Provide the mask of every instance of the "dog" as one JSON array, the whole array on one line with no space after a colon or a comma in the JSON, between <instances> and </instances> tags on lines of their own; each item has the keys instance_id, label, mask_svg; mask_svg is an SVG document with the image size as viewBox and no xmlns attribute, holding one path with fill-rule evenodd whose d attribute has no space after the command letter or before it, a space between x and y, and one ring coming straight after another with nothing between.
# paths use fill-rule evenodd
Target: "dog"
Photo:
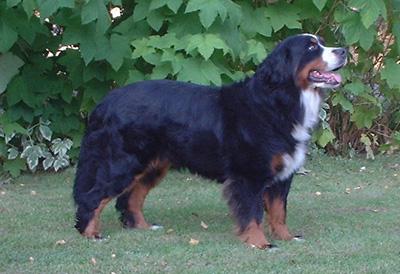
<instances>
[{"instance_id":1,"label":"dog","mask_svg":"<svg viewBox=\"0 0 400 274\"><path fill-rule=\"evenodd\" d=\"M125 228L135 228L148 229L153 227L144 219L142 209L146 196L163 178L170 167L185 168L194 173L224 184L224 193L237 226L238 237L245 244L262 249L272 247L265 237L262 221L265 209L270 233L277 239L286 240L294 239L286 224L286 206L293 175L304 163L311 132L318 122L320 106L323 96L322 88L335 88L341 84L341 76L335 72L347 63L347 49L338 47L326 47L323 38L310 34L301 34L284 39L258 67L254 75L234 84L220 87L214 87L168 80L151 80L139 82L111 91L96 107L89 117L86 133L82 141L73 192L76 208L76 229L83 235L90 238L100 238L100 213L109 201L116 197L116 208L120 213L120 220Z\"/></svg>"}]
</instances>

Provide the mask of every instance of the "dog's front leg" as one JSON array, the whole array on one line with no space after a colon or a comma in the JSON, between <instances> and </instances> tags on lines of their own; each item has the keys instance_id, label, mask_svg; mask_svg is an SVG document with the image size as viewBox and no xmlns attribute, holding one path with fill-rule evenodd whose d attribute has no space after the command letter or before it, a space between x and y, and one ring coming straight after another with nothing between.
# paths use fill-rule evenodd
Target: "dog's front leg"
<instances>
[{"instance_id":1,"label":"dog's front leg","mask_svg":"<svg viewBox=\"0 0 400 274\"><path fill-rule=\"evenodd\" d=\"M267 240L264 233L262 224L263 214L263 202L264 184L252 182L245 179L234 179L232 180L228 180L225 184L224 194L227 199L232 213L237 223L237 232L240 240L249 246L256 247L260 249L264 249L272 247L272 246Z\"/></svg>"}]
</instances>

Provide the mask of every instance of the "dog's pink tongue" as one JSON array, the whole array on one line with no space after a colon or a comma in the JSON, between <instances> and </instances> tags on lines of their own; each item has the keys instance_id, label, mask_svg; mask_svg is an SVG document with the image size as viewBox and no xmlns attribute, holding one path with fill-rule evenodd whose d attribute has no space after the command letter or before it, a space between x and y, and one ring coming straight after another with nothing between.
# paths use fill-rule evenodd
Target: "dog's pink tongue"
<instances>
[{"instance_id":1,"label":"dog's pink tongue","mask_svg":"<svg viewBox=\"0 0 400 274\"><path fill-rule=\"evenodd\" d=\"M332 73L333 76L335 80L339 83L343 82L342 81L342 78L340 74Z\"/></svg>"}]
</instances>

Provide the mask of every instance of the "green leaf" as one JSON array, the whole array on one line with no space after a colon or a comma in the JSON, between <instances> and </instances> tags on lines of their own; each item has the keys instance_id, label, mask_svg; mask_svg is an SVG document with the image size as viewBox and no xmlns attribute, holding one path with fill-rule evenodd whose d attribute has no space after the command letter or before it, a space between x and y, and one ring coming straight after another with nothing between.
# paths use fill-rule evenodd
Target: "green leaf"
<instances>
[{"instance_id":1,"label":"green leaf","mask_svg":"<svg viewBox=\"0 0 400 274\"><path fill-rule=\"evenodd\" d=\"M98 31L95 22L90 23L79 28L70 28L65 31L63 39L63 43L68 44L75 44L79 43L80 52L86 65L88 65L93 59L100 60L105 60L109 52L110 48L110 44L107 38L103 33Z\"/></svg>"},{"instance_id":2,"label":"green leaf","mask_svg":"<svg viewBox=\"0 0 400 274\"><path fill-rule=\"evenodd\" d=\"M376 32L373 27L366 29L361 22L361 18L359 14L353 13L337 20L342 24L342 32L345 38L347 44L354 44L358 42L363 49L367 51L372 45L375 38Z\"/></svg>"},{"instance_id":3,"label":"green leaf","mask_svg":"<svg viewBox=\"0 0 400 274\"><path fill-rule=\"evenodd\" d=\"M19 154L18 150L13 147L11 148L9 148L8 151L8 155L7 159L12 160L17 158Z\"/></svg>"},{"instance_id":4,"label":"green leaf","mask_svg":"<svg viewBox=\"0 0 400 274\"><path fill-rule=\"evenodd\" d=\"M134 50L131 57L134 59L148 55L156 52L154 47L148 45L149 43L149 39L145 38L141 39L135 40L131 43L134 48Z\"/></svg>"},{"instance_id":5,"label":"green leaf","mask_svg":"<svg viewBox=\"0 0 400 274\"><path fill-rule=\"evenodd\" d=\"M39 130L43 138L49 141L51 141L52 134L52 130L46 125L41 124L39 127Z\"/></svg>"},{"instance_id":6,"label":"green leaf","mask_svg":"<svg viewBox=\"0 0 400 274\"><path fill-rule=\"evenodd\" d=\"M243 15L241 5L238 4L232 1L225 1L225 3L224 4L227 9L228 12L228 16L230 21L233 25L238 26L240 23Z\"/></svg>"},{"instance_id":7,"label":"green leaf","mask_svg":"<svg viewBox=\"0 0 400 274\"><path fill-rule=\"evenodd\" d=\"M180 81L196 83L201 84L209 84L209 82L205 77L200 68L202 60L200 60L196 58L187 58L189 59L184 59L182 62L182 68L179 72L176 78Z\"/></svg>"},{"instance_id":8,"label":"green leaf","mask_svg":"<svg viewBox=\"0 0 400 274\"><path fill-rule=\"evenodd\" d=\"M13 160L8 160L3 163L3 168L7 173L8 171L13 178L18 177L21 173L22 171L26 170L25 160L21 159L18 158Z\"/></svg>"},{"instance_id":9,"label":"green leaf","mask_svg":"<svg viewBox=\"0 0 400 274\"><path fill-rule=\"evenodd\" d=\"M230 50L229 48L223 40L218 36L214 34L196 34L198 35L188 36L189 43L185 50L188 52L188 53L197 48L199 53L203 56L206 61L210 58L214 51L214 49L222 49L224 54L225 54Z\"/></svg>"},{"instance_id":10,"label":"green leaf","mask_svg":"<svg viewBox=\"0 0 400 274\"><path fill-rule=\"evenodd\" d=\"M178 9L179 9L183 2L183 0L151 0L150 7L149 5L149 10L153 10L158 9L166 5L167 5L169 9L173 11L175 13L177 13Z\"/></svg>"},{"instance_id":11,"label":"green leaf","mask_svg":"<svg viewBox=\"0 0 400 274\"><path fill-rule=\"evenodd\" d=\"M33 15L34 11L36 8L37 7L36 4L35 0L23 0L22 5L24 10L28 17L29 19Z\"/></svg>"},{"instance_id":12,"label":"green leaf","mask_svg":"<svg viewBox=\"0 0 400 274\"><path fill-rule=\"evenodd\" d=\"M105 33L106 29L107 30L111 23L111 19L108 11L105 5L103 0L91 0L84 6L83 6L81 15L82 23L83 24L87 24L93 21L97 20L96 25L96 30L101 33Z\"/></svg>"},{"instance_id":13,"label":"green leaf","mask_svg":"<svg viewBox=\"0 0 400 274\"><path fill-rule=\"evenodd\" d=\"M277 3L269 6L265 10L265 14L270 20L273 29L276 32L283 28L285 26L290 29L301 29L302 26L300 22L299 11L297 7L291 4L286 3L282 2ZM284 13L281 12L284 11Z\"/></svg>"},{"instance_id":14,"label":"green leaf","mask_svg":"<svg viewBox=\"0 0 400 274\"><path fill-rule=\"evenodd\" d=\"M34 170L37 166L40 158L44 156L42 149L39 145L27 145L21 154L21 158L26 158L27 163L30 170Z\"/></svg>"},{"instance_id":15,"label":"green leaf","mask_svg":"<svg viewBox=\"0 0 400 274\"><path fill-rule=\"evenodd\" d=\"M2 121L3 129L5 134L7 135L11 135L16 133L27 134L27 130L24 128L19 124L15 122L6 122Z\"/></svg>"},{"instance_id":16,"label":"green leaf","mask_svg":"<svg viewBox=\"0 0 400 274\"><path fill-rule=\"evenodd\" d=\"M142 56L144 60L148 63L153 65L156 66L160 65L161 55L159 52L155 52L157 53L147 54L143 56Z\"/></svg>"},{"instance_id":17,"label":"green leaf","mask_svg":"<svg viewBox=\"0 0 400 274\"><path fill-rule=\"evenodd\" d=\"M57 156L57 157L53 164L54 170L57 172L59 169L64 168L69 166L69 161L67 156L66 155L64 156Z\"/></svg>"},{"instance_id":18,"label":"green leaf","mask_svg":"<svg viewBox=\"0 0 400 274\"><path fill-rule=\"evenodd\" d=\"M339 93L336 93L333 95L332 102L334 106L339 105L346 111L353 112L353 106L351 102L346 98L345 98L343 94Z\"/></svg>"},{"instance_id":19,"label":"green leaf","mask_svg":"<svg viewBox=\"0 0 400 274\"><path fill-rule=\"evenodd\" d=\"M149 46L160 49L165 49L170 48L177 45L182 43L182 41L177 39L175 33L166 33L166 34L162 36L156 35L150 36L147 45Z\"/></svg>"},{"instance_id":20,"label":"green leaf","mask_svg":"<svg viewBox=\"0 0 400 274\"><path fill-rule=\"evenodd\" d=\"M206 79L213 84L217 86L220 86L222 83L221 76L221 72L217 66L210 60L206 61L204 61L202 62L200 67L201 71L205 78Z\"/></svg>"},{"instance_id":21,"label":"green leaf","mask_svg":"<svg viewBox=\"0 0 400 274\"><path fill-rule=\"evenodd\" d=\"M399 55L400 53L400 18L396 18L393 20L392 29L392 33L394 34L396 43L395 44L397 47L397 51Z\"/></svg>"},{"instance_id":22,"label":"green leaf","mask_svg":"<svg viewBox=\"0 0 400 274\"><path fill-rule=\"evenodd\" d=\"M108 91L109 89L106 84L107 83L103 83L96 80L93 80L89 82L84 92L84 99L88 100L92 100L96 104L100 102L100 101L105 95Z\"/></svg>"},{"instance_id":23,"label":"green leaf","mask_svg":"<svg viewBox=\"0 0 400 274\"><path fill-rule=\"evenodd\" d=\"M371 27L370 29L366 30L365 31L361 36L360 34L359 42L360 46L366 51L370 49L374 41L376 33L376 31L375 29Z\"/></svg>"},{"instance_id":24,"label":"green leaf","mask_svg":"<svg viewBox=\"0 0 400 274\"><path fill-rule=\"evenodd\" d=\"M134 9L133 14L133 19L136 23L137 22L143 19L148 15L150 4L151 2L147 0L140 0L135 2L137 2L137 4Z\"/></svg>"},{"instance_id":25,"label":"green leaf","mask_svg":"<svg viewBox=\"0 0 400 274\"><path fill-rule=\"evenodd\" d=\"M97 19L98 15L97 2L97 0L89 0L86 5L83 6L81 14L81 18L82 24L86 24L91 22Z\"/></svg>"},{"instance_id":26,"label":"green leaf","mask_svg":"<svg viewBox=\"0 0 400 274\"><path fill-rule=\"evenodd\" d=\"M313 0L314 5L315 5L321 12L325 6L327 2L327 0Z\"/></svg>"},{"instance_id":27,"label":"green leaf","mask_svg":"<svg viewBox=\"0 0 400 274\"><path fill-rule=\"evenodd\" d=\"M106 58L106 59L111 65L115 71L119 70L121 67L123 63L124 58L128 58L130 57L132 52L130 48L130 44L128 39L126 37L116 34L112 34L110 38L110 49L109 53Z\"/></svg>"},{"instance_id":28,"label":"green leaf","mask_svg":"<svg viewBox=\"0 0 400 274\"><path fill-rule=\"evenodd\" d=\"M189 13L195 11L199 11L199 17L201 23L206 29L210 27L215 20L218 14L222 21L226 20L227 12L227 8L225 2L231 1L227 0L226 1L220 0L189 0L189 1L186 7L185 13Z\"/></svg>"},{"instance_id":29,"label":"green leaf","mask_svg":"<svg viewBox=\"0 0 400 274\"><path fill-rule=\"evenodd\" d=\"M7 7L10 8L11 8L19 4L22 0L7 0Z\"/></svg>"},{"instance_id":30,"label":"green leaf","mask_svg":"<svg viewBox=\"0 0 400 274\"><path fill-rule=\"evenodd\" d=\"M0 38L1 36L0 43L0 53L4 53L10 49L18 39L18 35L16 31L14 31L14 30L4 18L0 18Z\"/></svg>"},{"instance_id":31,"label":"green leaf","mask_svg":"<svg viewBox=\"0 0 400 274\"><path fill-rule=\"evenodd\" d=\"M400 65L396 63L393 59L387 59L385 63L385 66L383 70L382 68L381 74L381 78L385 80L390 88L400 88Z\"/></svg>"},{"instance_id":32,"label":"green leaf","mask_svg":"<svg viewBox=\"0 0 400 274\"><path fill-rule=\"evenodd\" d=\"M361 21L367 30L373 24L374 24L380 15L382 15L385 19L387 15L386 6L383 0L376 0L372 1L368 0L351 0L348 5L359 10L360 10Z\"/></svg>"},{"instance_id":33,"label":"green leaf","mask_svg":"<svg viewBox=\"0 0 400 274\"><path fill-rule=\"evenodd\" d=\"M267 8L263 7L254 9L251 5L245 3L242 7L243 16L240 25L240 27L245 33L252 34L251 37L252 37L257 33L267 37L270 37L272 33L272 27L270 19L266 17L266 12Z\"/></svg>"},{"instance_id":34,"label":"green leaf","mask_svg":"<svg viewBox=\"0 0 400 274\"><path fill-rule=\"evenodd\" d=\"M344 16L343 18L337 18L337 21L342 24L342 32L347 44L353 44L359 41L361 36L365 30L361 22L360 15L356 13L352 13L352 14ZM338 17L342 15L338 13L334 15Z\"/></svg>"},{"instance_id":35,"label":"green leaf","mask_svg":"<svg viewBox=\"0 0 400 274\"><path fill-rule=\"evenodd\" d=\"M131 70L130 69L128 78L125 84L130 84L136 82L141 81L145 79L145 77L142 72L141 72L137 70Z\"/></svg>"},{"instance_id":36,"label":"green leaf","mask_svg":"<svg viewBox=\"0 0 400 274\"><path fill-rule=\"evenodd\" d=\"M67 138L63 139L57 138L52 141L51 151L52 149L53 153L60 157L62 157L67 154L67 151L72 148L73 142L69 139Z\"/></svg>"},{"instance_id":37,"label":"green leaf","mask_svg":"<svg viewBox=\"0 0 400 274\"><path fill-rule=\"evenodd\" d=\"M38 10L39 8L40 14L40 18L41 22L44 22L44 20L52 15L60 8L66 7L69 8L74 8L75 5L74 0L37 0Z\"/></svg>"},{"instance_id":38,"label":"green leaf","mask_svg":"<svg viewBox=\"0 0 400 274\"><path fill-rule=\"evenodd\" d=\"M159 31L162 25L164 20L164 16L162 14L159 10L156 10L151 12L147 15L147 19L146 20L151 27L152 28L156 31Z\"/></svg>"},{"instance_id":39,"label":"green leaf","mask_svg":"<svg viewBox=\"0 0 400 274\"><path fill-rule=\"evenodd\" d=\"M73 94L74 92L72 86L68 85L63 85L63 87L60 93L61 97L66 103L70 104L73 98Z\"/></svg>"},{"instance_id":40,"label":"green leaf","mask_svg":"<svg viewBox=\"0 0 400 274\"><path fill-rule=\"evenodd\" d=\"M326 128L324 129L320 129L318 139L317 137L317 142L319 146L324 147L329 143L335 139L336 138L331 129L330 128Z\"/></svg>"},{"instance_id":41,"label":"green leaf","mask_svg":"<svg viewBox=\"0 0 400 274\"><path fill-rule=\"evenodd\" d=\"M171 67L169 64L164 64L154 67L154 68L150 77L152 79L164 79L172 72Z\"/></svg>"},{"instance_id":42,"label":"green leaf","mask_svg":"<svg viewBox=\"0 0 400 274\"><path fill-rule=\"evenodd\" d=\"M41 99L40 96L35 95L35 94L32 90L28 88L28 84L29 82L24 78L26 77L16 76L10 83L7 89L6 95L7 101L10 106L15 106L18 102L22 101L32 108L37 107Z\"/></svg>"},{"instance_id":43,"label":"green leaf","mask_svg":"<svg viewBox=\"0 0 400 274\"><path fill-rule=\"evenodd\" d=\"M55 159L51 154L46 158L44 159L42 163L44 170L48 170L51 166L52 167L53 164L55 160Z\"/></svg>"},{"instance_id":44,"label":"green leaf","mask_svg":"<svg viewBox=\"0 0 400 274\"><path fill-rule=\"evenodd\" d=\"M16 56L11 53L6 53L1 55L0 56L0 94L6 90L7 86L11 80L15 75L19 73L19 69L24 63L20 58Z\"/></svg>"},{"instance_id":45,"label":"green leaf","mask_svg":"<svg viewBox=\"0 0 400 274\"><path fill-rule=\"evenodd\" d=\"M354 106L354 111L351 116L351 121L354 121L359 129L364 128L369 128L371 127L374 120L376 118L378 114L377 110L374 108L370 108L360 105L362 106Z\"/></svg>"},{"instance_id":46,"label":"green leaf","mask_svg":"<svg viewBox=\"0 0 400 274\"><path fill-rule=\"evenodd\" d=\"M177 13L178 9L180 8L183 2L183 0L167 0L167 4L168 8L169 8L175 13Z\"/></svg>"},{"instance_id":47,"label":"green leaf","mask_svg":"<svg viewBox=\"0 0 400 274\"><path fill-rule=\"evenodd\" d=\"M354 82L347 84L344 87L344 89L348 91L354 95L358 96L364 93L365 93L365 86L361 81L355 80Z\"/></svg>"},{"instance_id":48,"label":"green leaf","mask_svg":"<svg viewBox=\"0 0 400 274\"><path fill-rule=\"evenodd\" d=\"M165 49L161 57L160 61L165 62L170 62L170 63L172 67L172 74L174 75L179 72L182 68L182 64L184 61L184 57L182 53L180 53L176 54L174 50L170 49L166 50Z\"/></svg>"},{"instance_id":49,"label":"green leaf","mask_svg":"<svg viewBox=\"0 0 400 274\"><path fill-rule=\"evenodd\" d=\"M251 39L247 41L247 50L246 55L242 54L241 59L245 62L252 58L254 63L257 64L261 63L265 58L267 55L267 51L266 53L265 47L262 43L254 39Z\"/></svg>"},{"instance_id":50,"label":"green leaf","mask_svg":"<svg viewBox=\"0 0 400 274\"><path fill-rule=\"evenodd\" d=\"M202 32L203 31L203 27L199 20L194 20L192 14L186 14L178 13L178 14L171 18L171 23L169 27L169 32L175 33L177 37L180 37L184 36L188 34L197 34Z\"/></svg>"},{"instance_id":51,"label":"green leaf","mask_svg":"<svg viewBox=\"0 0 400 274\"><path fill-rule=\"evenodd\" d=\"M159 8L162 7L167 4L168 1L166 0L151 0L149 8L149 10L154 10Z\"/></svg>"}]
</instances>

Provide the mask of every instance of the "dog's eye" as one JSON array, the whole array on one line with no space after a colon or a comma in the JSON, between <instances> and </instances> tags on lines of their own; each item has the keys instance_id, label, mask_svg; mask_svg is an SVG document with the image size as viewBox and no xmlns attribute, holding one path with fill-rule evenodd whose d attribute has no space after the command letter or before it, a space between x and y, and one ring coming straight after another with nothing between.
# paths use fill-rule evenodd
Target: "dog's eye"
<instances>
[{"instance_id":1,"label":"dog's eye","mask_svg":"<svg viewBox=\"0 0 400 274\"><path fill-rule=\"evenodd\" d=\"M309 51L313 51L317 49L318 48L318 44L316 43L311 43L311 44L308 48Z\"/></svg>"}]
</instances>

